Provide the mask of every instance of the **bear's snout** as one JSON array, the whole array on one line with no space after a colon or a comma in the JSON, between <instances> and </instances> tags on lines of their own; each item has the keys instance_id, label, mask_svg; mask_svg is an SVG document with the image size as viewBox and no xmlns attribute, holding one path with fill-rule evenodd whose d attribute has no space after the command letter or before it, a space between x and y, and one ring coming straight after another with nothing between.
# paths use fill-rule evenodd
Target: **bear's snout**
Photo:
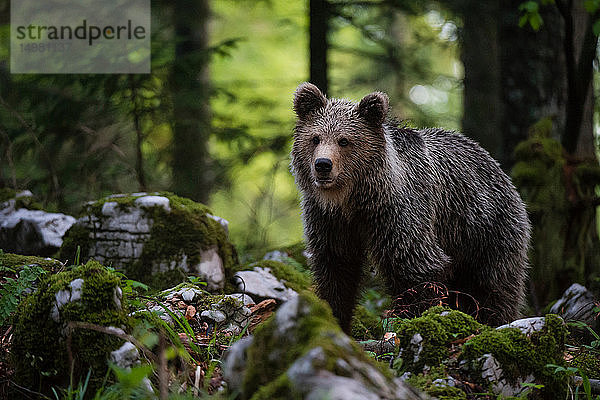
<instances>
[{"instance_id":1,"label":"bear's snout","mask_svg":"<svg viewBox=\"0 0 600 400\"><path fill-rule=\"evenodd\" d=\"M327 173L331 172L333 165L332 161L330 159L326 158L319 158L315 160L315 170L319 173Z\"/></svg>"}]
</instances>

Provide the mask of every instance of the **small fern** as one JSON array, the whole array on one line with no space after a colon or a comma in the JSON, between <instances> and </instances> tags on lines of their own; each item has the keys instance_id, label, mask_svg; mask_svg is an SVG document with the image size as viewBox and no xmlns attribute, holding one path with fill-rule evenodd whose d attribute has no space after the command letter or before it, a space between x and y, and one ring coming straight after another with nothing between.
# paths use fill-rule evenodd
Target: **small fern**
<instances>
[{"instance_id":1,"label":"small fern","mask_svg":"<svg viewBox=\"0 0 600 400\"><path fill-rule=\"evenodd\" d=\"M0 326L2 326L9 322L11 316L16 310L21 299L28 289L32 289L34 282L42 275L47 272L41 267L37 265L24 265L16 278L4 278L5 282L0 283ZM4 267L2 268L5 270L8 268Z\"/></svg>"}]
</instances>

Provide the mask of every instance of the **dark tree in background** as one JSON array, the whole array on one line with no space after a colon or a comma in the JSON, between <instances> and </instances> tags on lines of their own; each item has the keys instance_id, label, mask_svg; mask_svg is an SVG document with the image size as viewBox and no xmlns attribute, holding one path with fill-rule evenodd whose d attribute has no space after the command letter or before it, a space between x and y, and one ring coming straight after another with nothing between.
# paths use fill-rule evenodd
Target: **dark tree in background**
<instances>
[{"instance_id":1,"label":"dark tree in background","mask_svg":"<svg viewBox=\"0 0 600 400\"><path fill-rule=\"evenodd\" d=\"M172 73L173 98L174 116L172 167L173 179L172 186L175 193L202 202L207 202L214 181L211 170L208 149L208 140L211 130L210 92L208 34L208 22L210 15L209 0L176 0L173 4L173 12L176 41L175 56Z\"/></svg>"},{"instance_id":2,"label":"dark tree in background","mask_svg":"<svg viewBox=\"0 0 600 400\"><path fill-rule=\"evenodd\" d=\"M328 94L328 38L330 11L330 3L326 0L310 0L309 5L309 22L310 74L310 81L319 87L323 93Z\"/></svg>"},{"instance_id":3,"label":"dark tree in background","mask_svg":"<svg viewBox=\"0 0 600 400\"><path fill-rule=\"evenodd\" d=\"M597 17L597 11L583 9L583 2L558 0L545 6L533 2L489 0L485 1L464 0L456 2L444 2L462 19L461 56L465 69L463 126L465 133L478 141L499 160L505 170L510 171L527 204L534 228L531 255L531 301L535 309L558 297L572 282L591 284L600 272L599 246L595 217L598 200L594 189L600 182L600 173L594 147L592 79L597 38L592 29L592 23ZM528 25L518 24L523 12L527 16Z\"/></svg>"}]
</instances>

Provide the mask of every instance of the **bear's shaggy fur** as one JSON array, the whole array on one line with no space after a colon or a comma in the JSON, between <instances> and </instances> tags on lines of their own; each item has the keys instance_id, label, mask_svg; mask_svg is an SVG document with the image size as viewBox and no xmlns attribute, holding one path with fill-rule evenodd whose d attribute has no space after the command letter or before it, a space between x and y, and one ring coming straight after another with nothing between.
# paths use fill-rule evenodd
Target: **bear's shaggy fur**
<instances>
[{"instance_id":1,"label":"bear's shaggy fur","mask_svg":"<svg viewBox=\"0 0 600 400\"><path fill-rule=\"evenodd\" d=\"M524 204L509 178L490 155L476 143L460 134L439 129L418 130L402 127L388 119L388 97L379 91L368 95L357 104L338 99L327 99L316 86L305 82L295 91L294 108L297 116L292 153L292 171L301 193L305 234L318 294L330 304L343 329L348 332L364 267L368 263L374 264L383 276L393 296L424 282L441 282L449 289L474 296L479 305L479 320L490 325L499 325L517 318L523 299L528 266L527 253L530 236L530 225Z\"/></svg>"}]
</instances>

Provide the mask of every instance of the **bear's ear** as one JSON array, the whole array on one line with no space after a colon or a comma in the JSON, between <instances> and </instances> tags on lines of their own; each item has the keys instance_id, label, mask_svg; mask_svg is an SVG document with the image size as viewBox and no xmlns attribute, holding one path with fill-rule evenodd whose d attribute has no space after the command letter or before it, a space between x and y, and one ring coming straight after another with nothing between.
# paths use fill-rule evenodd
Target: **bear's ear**
<instances>
[{"instance_id":1,"label":"bear's ear","mask_svg":"<svg viewBox=\"0 0 600 400\"><path fill-rule=\"evenodd\" d=\"M379 126L384 122L387 116L389 107L389 100L387 94L380 92L375 92L365 96L358 105L358 112L361 117L365 119L368 123Z\"/></svg>"},{"instance_id":2,"label":"bear's ear","mask_svg":"<svg viewBox=\"0 0 600 400\"><path fill-rule=\"evenodd\" d=\"M294 96L294 110L298 118L304 118L313 112L325 106L327 101L326 97L323 94L316 86L308 82L301 83L296 90Z\"/></svg>"}]
</instances>

